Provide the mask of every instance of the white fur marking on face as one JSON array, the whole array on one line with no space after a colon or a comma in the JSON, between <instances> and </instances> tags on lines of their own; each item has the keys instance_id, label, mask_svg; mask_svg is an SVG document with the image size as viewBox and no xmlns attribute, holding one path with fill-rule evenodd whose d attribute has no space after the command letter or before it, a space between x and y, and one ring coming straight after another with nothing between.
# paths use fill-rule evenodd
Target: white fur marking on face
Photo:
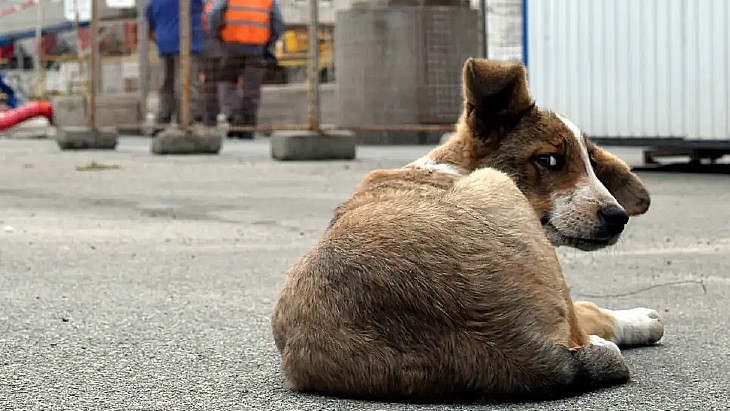
<instances>
[{"instance_id":1,"label":"white fur marking on face","mask_svg":"<svg viewBox=\"0 0 730 411\"><path fill-rule=\"evenodd\" d=\"M615 320L614 333L612 341L619 345L625 346L644 345L655 343L663 336L664 327L658 313L654 310L641 307L627 310L605 310L613 315Z\"/></svg>"},{"instance_id":2,"label":"white fur marking on face","mask_svg":"<svg viewBox=\"0 0 730 411\"><path fill-rule=\"evenodd\" d=\"M461 175L465 174L462 170L450 164L445 163L441 163L427 157L422 157L407 165L408 166L413 166L430 171L439 172L456 175Z\"/></svg>"},{"instance_id":3,"label":"white fur marking on face","mask_svg":"<svg viewBox=\"0 0 730 411\"><path fill-rule=\"evenodd\" d=\"M572 133L573 137L580 147L581 158L585 168L588 179L586 185L577 190L587 191L581 196L598 200L604 203L610 203L611 206L620 207L617 201L601 181L597 177L591 164L585 140L582 136L580 128L567 118L561 115L556 113L557 118L561 120Z\"/></svg>"},{"instance_id":4,"label":"white fur marking on face","mask_svg":"<svg viewBox=\"0 0 730 411\"><path fill-rule=\"evenodd\" d=\"M589 338L591 345L605 346L613 350L617 353L620 354L621 352L619 348L614 342L606 340L601 337L597 335L590 335Z\"/></svg>"}]
</instances>

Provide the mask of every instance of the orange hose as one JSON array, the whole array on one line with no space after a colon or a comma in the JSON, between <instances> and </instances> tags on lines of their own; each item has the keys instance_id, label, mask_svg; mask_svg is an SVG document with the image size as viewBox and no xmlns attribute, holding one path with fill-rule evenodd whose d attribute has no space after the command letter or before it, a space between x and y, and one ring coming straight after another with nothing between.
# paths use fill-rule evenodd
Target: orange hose
<instances>
[{"instance_id":1,"label":"orange hose","mask_svg":"<svg viewBox=\"0 0 730 411\"><path fill-rule=\"evenodd\" d=\"M13 127L26 120L40 116L47 118L50 123L53 123L53 109L50 103L46 101L36 101L15 109L7 111L0 118L0 131Z\"/></svg>"}]
</instances>

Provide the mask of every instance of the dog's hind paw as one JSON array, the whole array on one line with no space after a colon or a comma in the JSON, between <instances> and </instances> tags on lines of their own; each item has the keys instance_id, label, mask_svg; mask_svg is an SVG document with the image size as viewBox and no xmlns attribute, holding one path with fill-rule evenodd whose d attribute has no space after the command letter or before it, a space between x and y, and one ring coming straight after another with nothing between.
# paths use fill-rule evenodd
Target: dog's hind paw
<instances>
[{"instance_id":1,"label":"dog's hind paw","mask_svg":"<svg viewBox=\"0 0 730 411\"><path fill-rule=\"evenodd\" d=\"M620 346L633 346L650 345L656 343L663 337L664 331L664 325L657 311L647 308L642 307L626 310L618 310L612 311L615 321L613 341Z\"/></svg>"}]
</instances>

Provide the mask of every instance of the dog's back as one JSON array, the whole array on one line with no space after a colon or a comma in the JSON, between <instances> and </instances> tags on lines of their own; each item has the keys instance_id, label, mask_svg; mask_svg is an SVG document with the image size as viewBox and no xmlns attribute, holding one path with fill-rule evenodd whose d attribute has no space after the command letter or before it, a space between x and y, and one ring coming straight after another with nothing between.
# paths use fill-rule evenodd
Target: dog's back
<instances>
[{"instance_id":1,"label":"dog's back","mask_svg":"<svg viewBox=\"0 0 730 411\"><path fill-rule=\"evenodd\" d=\"M507 394L554 394L629 378L619 353L607 347L593 346L573 351L568 349L567 290L552 246L545 237L529 203L510 178L495 170L480 170L466 177L404 169L371 174L350 201L344 204L321 241L290 270L273 317L274 337L282 356L282 370L294 390L356 397L407 400L461 400L498 397ZM555 283L563 285L561 290L554 290Z\"/></svg>"}]
</instances>

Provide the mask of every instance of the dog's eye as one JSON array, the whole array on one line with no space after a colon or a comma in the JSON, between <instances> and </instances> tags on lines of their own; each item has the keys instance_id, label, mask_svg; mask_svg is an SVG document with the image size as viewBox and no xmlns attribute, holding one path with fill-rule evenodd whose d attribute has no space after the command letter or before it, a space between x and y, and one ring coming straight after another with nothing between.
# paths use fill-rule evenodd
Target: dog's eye
<instances>
[{"instance_id":1,"label":"dog's eye","mask_svg":"<svg viewBox=\"0 0 730 411\"><path fill-rule=\"evenodd\" d=\"M556 154L542 154L544 155L539 155L535 157L535 161L541 166L546 168L550 170L560 170L564 164L564 160L563 156Z\"/></svg>"}]
</instances>

